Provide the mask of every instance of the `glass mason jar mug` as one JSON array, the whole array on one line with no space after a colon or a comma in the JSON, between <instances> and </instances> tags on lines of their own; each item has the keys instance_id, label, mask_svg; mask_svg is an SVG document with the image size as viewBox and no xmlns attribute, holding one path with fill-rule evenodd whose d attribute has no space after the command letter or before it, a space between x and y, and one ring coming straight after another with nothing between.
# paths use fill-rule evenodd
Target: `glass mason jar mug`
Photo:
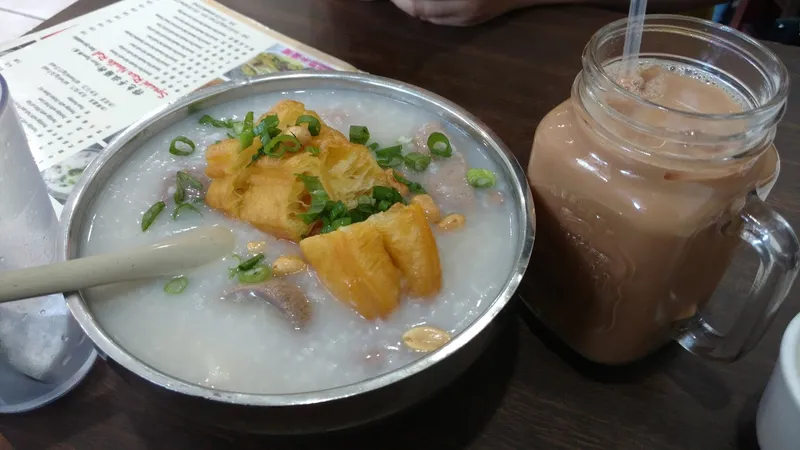
<instances>
[{"instance_id":1,"label":"glass mason jar mug","mask_svg":"<svg viewBox=\"0 0 800 450\"><path fill-rule=\"evenodd\" d=\"M546 294L525 300L542 322L583 357L604 364L624 364L645 356L674 338L691 352L714 359L734 360L752 348L762 336L797 275L800 246L790 225L763 203L779 173L779 157L772 142L787 99L788 72L776 55L753 39L727 27L691 17L654 15L645 17L641 54L633 72L625 70L620 62L626 25L625 19L607 25L593 36L582 54L583 69L574 82L570 98L547 114L536 130L528 172L537 210L537 234L531 272L534 282ZM761 267L732 329L724 335L712 329L702 314L742 240L752 246L761 258Z\"/></svg>"}]
</instances>

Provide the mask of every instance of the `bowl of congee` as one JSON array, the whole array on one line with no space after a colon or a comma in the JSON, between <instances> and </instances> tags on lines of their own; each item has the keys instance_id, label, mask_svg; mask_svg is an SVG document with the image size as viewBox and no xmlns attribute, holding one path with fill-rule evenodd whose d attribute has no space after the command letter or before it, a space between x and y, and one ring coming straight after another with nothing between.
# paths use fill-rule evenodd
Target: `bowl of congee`
<instances>
[{"instance_id":1,"label":"bowl of congee","mask_svg":"<svg viewBox=\"0 0 800 450\"><path fill-rule=\"evenodd\" d=\"M233 231L236 247L226 256L188 272L82 290L67 295L72 313L115 371L142 393L197 420L227 428L270 433L296 433L337 429L382 417L421 400L454 379L476 359L493 334L495 318L511 299L527 266L534 240L533 205L523 170L501 141L484 125L453 103L416 87L371 75L330 72L295 72L224 84L200 91L146 117L122 133L90 166L68 201L62 219L61 256L66 259L108 253L150 243L199 227L218 226Z\"/></svg>"}]
</instances>

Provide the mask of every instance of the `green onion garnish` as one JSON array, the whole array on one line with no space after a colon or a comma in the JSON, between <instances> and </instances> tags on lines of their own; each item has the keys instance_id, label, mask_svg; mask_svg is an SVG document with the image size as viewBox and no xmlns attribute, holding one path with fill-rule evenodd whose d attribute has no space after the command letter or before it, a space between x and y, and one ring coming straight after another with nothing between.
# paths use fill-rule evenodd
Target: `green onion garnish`
<instances>
[{"instance_id":1,"label":"green onion garnish","mask_svg":"<svg viewBox=\"0 0 800 450\"><path fill-rule=\"evenodd\" d=\"M320 234L325 234L336 230L344 226L352 224L352 218L348 216L349 217L343 217L331 220L327 217L323 217L323 226L320 231Z\"/></svg>"},{"instance_id":2,"label":"green onion garnish","mask_svg":"<svg viewBox=\"0 0 800 450\"><path fill-rule=\"evenodd\" d=\"M321 126L320 122L316 117L308 115L301 115L296 121L296 125L300 125L307 122L309 131L312 136L318 136L321 130Z\"/></svg>"},{"instance_id":3,"label":"green onion garnish","mask_svg":"<svg viewBox=\"0 0 800 450\"><path fill-rule=\"evenodd\" d=\"M373 187L372 196L361 195L358 199L358 203L355 208L348 210L347 205L340 201L332 201L317 177L300 174L296 174L297 178L304 183L305 188L311 196L311 206L305 213L298 215L308 224L321 220L323 225L320 232L324 234L353 223L362 222L372 215L388 209L395 203L406 204L401 194L394 188L382 186Z\"/></svg>"},{"instance_id":4,"label":"green onion garnish","mask_svg":"<svg viewBox=\"0 0 800 450\"><path fill-rule=\"evenodd\" d=\"M375 142L372 143L366 146L372 151L375 151L380 148L379 144Z\"/></svg>"},{"instance_id":5,"label":"green onion garnish","mask_svg":"<svg viewBox=\"0 0 800 450\"><path fill-rule=\"evenodd\" d=\"M309 193L311 197L311 206L305 213L298 215L307 225L319 219L321 215L330 201L330 198L322 185L318 177L301 174L296 174L297 179L303 182L306 189Z\"/></svg>"},{"instance_id":6,"label":"green onion garnish","mask_svg":"<svg viewBox=\"0 0 800 450\"><path fill-rule=\"evenodd\" d=\"M233 279L237 275L238 271L238 266L242 261L240 256L234 253L231 257L236 259L237 261L236 260L237 265L232 267L228 267L229 273L229 279Z\"/></svg>"},{"instance_id":7,"label":"green onion garnish","mask_svg":"<svg viewBox=\"0 0 800 450\"><path fill-rule=\"evenodd\" d=\"M404 158L405 165L410 169L417 172L421 172L425 170L429 165L431 161L431 157L418 152L413 152L405 155Z\"/></svg>"},{"instance_id":8,"label":"green onion garnish","mask_svg":"<svg viewBox=\"0 0 800 450\"><path fill-rule=\"evenodd\" d=\"M253 111L250 111L246 113L245 118L242 125L244 130L245 129L253 129L254 115Z\"/></svg>"},{"instance_id":9,"label":"green onion garnish","mask_svg":"<svg viewBox=\"0 0 800 450\"><path fill-rule=\"evenodd\" d=\"M381 200L380 202L379 200L377 207L379 211L384 212L388 210L393 204L391 201L385 200Z\"/></svg>"},{"instance_id":10,"label":"green onion garnish","mask_svg":"<svg viewBox=\"0 0 800 450\"><path fill-rule=\"evenodd\" d=\"M321 151L318 147L312 146L309 145L304 148L310 153L315 156L317 156L319 155Z\"/></svg>"},{"instance_id":11,"label":"green onion garnish","mask_svg":"<svg viewBox=\"0 0 800 450\"><path fill-rule=\"evenodd\" d=\"M439 132L433 132L429 137L427 141L427 145L429 149L432 154L441 157L448 157L452 156L452 148L449 139L443 133Z\"/></svg>"},{"instance_id":12,"label":"green onion garnish","mask_svg":"<svg viewBox=\"0 0 800 450\"><path fill-rule=\"evenodd\" d=\"M176 176L177 183L178 187L189 188L197 190L201 190L203 187L202 183L196 178L186 172L181 171L177 171Z\"/></svg>"},{"instance_id":13,"label":"green onion garnish","mask_svg":"<svg viewBox=\"0 0 800 450\"><path fill-rule=\"evenodd\" d=\"M419 183L410 181L398 172L393 170L393 175L395 180L407 186L412 193L419 194L425 194L426 192L422 185Z\"/></svg>"},{"instance_id":14,"label":"green onion garnish","mask_svg":"<svg viewBox=\"0 0 800 450\"><path fill-rule=\"evenodd\" d=\"M352 223L362 222L375 213L375 208L376 200L370 196L362 195L357 199L358 203L356 207L350 210L348 214L351 219Z\"/></svg>"},{"instance_id":15,"label":"green onion garnish","mask_svg":"<svg viewBox=\"0 0 800 450\"><path fill-rule=\"evenodd\" d=\"M334 220L347 217L348 211L346 205L342 201L338 201L328 205L326 209L328 214L327 215L330 220Z\"/></svg>"},{"instance_id":16,"label":"green onion garnish","mask_svg":"<svg viewBox=\"0 0 800 450\"><path fill-rule=\"evenodd\" d=\"M242 129L239 135L240 147L240 151L250 147L252 145L255 135L253 128L253 120L254 114L252 111L248 111L242 123Z\"/></svg>"},{"instance_id":17,"label":"green onion garnish","mask_svg":"<svg viewBox=\"0 0 800 450\"><path fill-rule=\"evenodd\" d=\"M241 263L237 267L237 271L245 271L249 270L253 268L261 262L265 257L264 253L260 253L256 255Z\"/></svg>"},{"instance_id":18,"label":"green onion garnish","mask_svg":"<svg viewBox=\"0 0 800 450\"><path fill-rule=\"evenodd\" d=\"M364 145L369 141L370 135L368 128L366 126L352 125L349 129L349 138L351 142Z\"/></svg>"},{"instance_id":19,"label":"green onion garnish","mask_svg":"<svg viewBox=\"0 0 800 450\"><path fill-rule=\"evenodd\" d=\"M271 114L263 118L254 129L254 132L259 135L263 134L264 131L278 128L279 124L279 117L275 114Z\"/></svg>"},{"instance_id":20,"label":"green onion garnish","mask_svg":"<svg viewBox=\"0 0 800 450\"><path fill-rule=\"evenodd\" d=\"M281 134L281 131L279 127L279 119L276 114L272 114L264 117L253 129L254 135L260 136L262 145L268 142L273 138Z\"/></svg>"},{"instance_id":21,"label":"green onion garnish","mask_svg":"<svg viewBox=\"0 0 800 450\"><path fill-rule=\"evenodd\" d=\"M174 155L181 156L187 156L192 154L195 150L195 143L186 137L184 136L179 136L174 139L170 142L169 152ZM178 148L177 145L178 143L182 143L188 146L188 149L184 150Z\"/></svg>"},{"instance_id":22,"label":"green onion garnish","mask_svg":"<svg viewBox=\"0 0 800 450\"><path fill-rule=\"evenodd\" d=\"M302 145L298 139L293 135L283 135L283 134L274 137L252 157L251 161L248 165L248 167L254 163L263 156L268 156L274 158L280 158L287 152L294 153L299 151L302 147Z\"/></svg>"},{"instance_id":23,"label":"green onion garnish","mask_svg":"<svg viewBox=\"0 0 800 450\"><path fill-rule=\"evenodd\" d=\"M341 227L352 223L352 219L349 214L347 207L341 200L336 202L328 202L322 219L323 225L319 233L324 234L333 231Z\"/></svg>"},{"instance_id":24,"label":"green onion garnish","mask_svg":"<svg viewBox=\"0 0 800 450\"><path fill-rule=\"evenodd\" d=\"M379 205L383 202L388 202L388 206L391 206L395 203L401 203L405 204L405 201L400 193L395 189L390 187L380 186L373 186L373 198L377 201ZM383 208L378 208L384 211L389 207Z\"/></svg>"},{"instance_id":25,"label":"green onion garnish","mask_svg":"<svg viewBox=\"0 0 800 450\"><path fill-rule=\"evenodd\" d=\"M158 201L151 206L143 215L141 224L141 228L143 232L147 230L152 224L160 213L162 212L166 205L164 201Z\"/></svg>"},{"instance_id":26,"label":"green onion garnish","mask_svg":"<svg viewBox=\"0 0 800 450\"><path fill-rule=\"evenodd\" d=\"M261 264L263 265L258 265L248 270L238 272L238 278L239 282L247 284L252 284L259 283L271 278L272 274L272 270L270 266Z\"/></svg>"},{"instance_id":27,"label":"green onion garnish","mask_svg":"<svg viewBox=\"0 0 800 450\"><path fill-rule=\"evenodd\" d=\"M178 171L176 175L176 190L173 196L175 203L179 204L184 202L186 195L186 189L202 190L203 187L201 182L191 175L182 171Z\"/></svg>"},{"instance_id":28,"label":"green onion garnish","mask_svg":"<svg viewBox=\"0 0 800 450\"><path fill-rule=\"evenodd\" d=\"M255 136L253 130L244 130L239 136L240 150L244 150L250 147L252 144Z\"/></svg>"},{"instance_id":29,"label":"green onion garnish","mask_svg":"<svg viewBox=\"0 0 800 450\"><path fill-rule=\"evenodd\" d=\"M238 137L244 130L244 121L232 121L231 124L231 129L233 133L233 137Z\"/></svg>"},{"instance_id":30,"label":"green onion garnish","mask_svg":"<svg viewBox=\"0 0 800 450\"><path fill-rule=\"evenodd\" d=\"M173 220L177 220L178 216L185 210L189 210L193 211L202 216L202 212L191 203L182 203L177 205L172 215Z\"/></svg>"},{"instance_id":31,"label":"green onion garnish","mask_svg":"<svg viewBox=\"0 0 800 450\"><path fill-rule=\"evenodd\" d=\"M402 154L402 144L380 149L375 151L376 159L377 163L383 168L395 167L402 164L404 160Z\"/></svg>"},{"instance_id":32,"label":"green onion garnish","mask_svg":"<svg viewBox=\"0 0 800 450\"><path fill-rule=\"evenodd\" d=\"M482 169L472 168L467 171L466 178L470 185L476 188L486 188L493 187L496 183L496 175L491 171L487 169Z\"/></svg>"},{"instance_id":33,"label":"green onion garnish","mask_svg":"<svg viewBox=\"0 0 800 450\"><path fill-rule=\"evenodd\" d=\"M210 125L216 128L231 128L232 126L230 119L223 119L225 120L216 119L209 115L205 115L200 118L199 123L203 125Z\"/></svg>"},{"instance_id":34,"label":"green onion garnish","mask_svg":"<svg viewBox=\"0 0 800 450\"><path fill-rule=\"evenodd\" d=\"M172 294L179 294L183 292L188 285L188 279L184 276L180 276L172 279L166 283L163 289L165 293Z\"/></svg>"}]
</instances>

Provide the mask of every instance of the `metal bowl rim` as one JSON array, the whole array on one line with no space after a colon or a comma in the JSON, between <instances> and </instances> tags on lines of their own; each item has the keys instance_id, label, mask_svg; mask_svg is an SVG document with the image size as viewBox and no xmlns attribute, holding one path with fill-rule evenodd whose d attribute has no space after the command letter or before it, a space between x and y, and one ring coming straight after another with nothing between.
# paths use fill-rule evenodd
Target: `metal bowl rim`
<instances>
[{"instance_id":1,"label":"metal bowl rim","mask_svg":"<svg viewBox=\"0 0 800 450\"><path fill-rule=\"evenodd\" d=\"M357 85L365 85L400 94L405 97L419 99L458 118L462 125L481 136L488 144L487 149L498 153L509 173L514 190L521 203L518 213L520 248L506 284L486 310L442 348L413 362L381 375L347 385L316 391L280 394L262 394L233 392L208 387L181 380L158 370L130 354L114 341L97 323L79 292L64 293L70 310L86 334L103 353L131 372L152 383L175 392L225 403L255 406L280 407L318 404L343 399L383 388L415 375L443 360L463 347L488 326L512 298L526 269L532 252L534 237L534 208L531 193L522 167L504 143L483 123L462 108L438 95L413 85L382 77L363 73L341 72L299 71L295 72L271 74L238 81L227 82L197 91L152 112L120 133L110 144L87 168L65 204L60 223L58 256L64 260L69 259L73 248L79 244L71 236L73 232L73 218L85 212L91 200L83 197L86 190L111 157L142 132L161 119L203 100L235 89L282 80L307 80L311 83L329 80L350 82Z\"/></svg>"}]
</instances>

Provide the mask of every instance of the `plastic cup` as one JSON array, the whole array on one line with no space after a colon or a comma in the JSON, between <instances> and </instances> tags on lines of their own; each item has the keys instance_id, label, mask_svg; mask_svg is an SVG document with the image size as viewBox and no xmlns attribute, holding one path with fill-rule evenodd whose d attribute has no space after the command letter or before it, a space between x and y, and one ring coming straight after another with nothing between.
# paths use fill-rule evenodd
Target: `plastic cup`
<instances>
[{"instance_id":1,"label":"plastic cup","mask_svg":"<svg viewBox=\"0 0 800 450\"><path fill-rule=\"evenodd\" d=\"M92 343L87 339L69 311L62 295L52 295L9 303L0 304L0 413L19 412L34 409L63 395L78 383L90 369L96 356ZM43 180L33 158L16 110L11 99L6 81L0 75L0 199L0 271L48 264L55 260L58 220Z\"/></svg>"}]
</instances>

